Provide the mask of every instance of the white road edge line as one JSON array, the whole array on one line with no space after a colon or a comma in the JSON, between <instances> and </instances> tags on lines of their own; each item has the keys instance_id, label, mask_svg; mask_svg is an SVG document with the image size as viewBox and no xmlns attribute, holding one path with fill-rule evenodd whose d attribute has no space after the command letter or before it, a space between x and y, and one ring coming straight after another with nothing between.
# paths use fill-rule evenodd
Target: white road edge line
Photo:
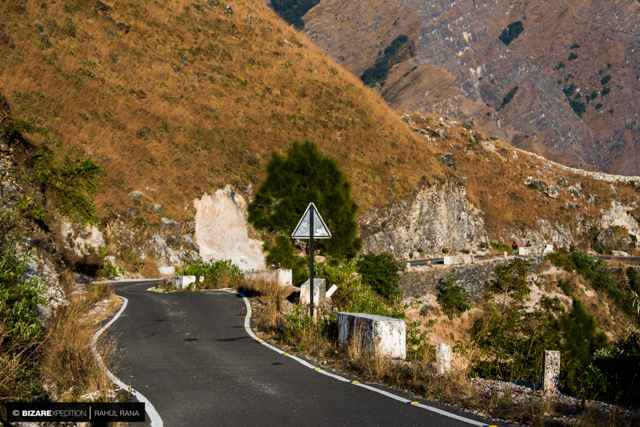
<instances>
[{"instance_id":1,"label":"white road edge line","mask_svg":"<svg viewBox=\"0 0 640 427\"><path fill-rule=\"evenodd\" d=\"M346 382L382 395L400 402L432 412L453 419L472 425L485 427L489 425L484 423L431 406L410 400L387 391L365 384L359 382L355 382L346 378L319 368L308 362L300 358L290 354L266 342L255 335L251 328L250 321L252 314L252 309L249 300L238 292L228 289L223 290L223 291L241 296L245 304L247 312L244 321L244 327L247 333L256 341L275 352L290 358L307 367L323 375L328 376L342 382Z\"/></svg>"},{"instance_id":2,"label":"white road edge line","mask_svg":"<svg viewBox=\"0 0 640 427\"><path fill-rule=\"evenodd\" d=\"M144 403L146 412L151 422L151 427L164 427L162 419L150 400L141 393L123 382L117 377L107 368L96 347L98 339L124 312L128 304L128 299L122 296L118 296L122 301L122 306L113 318L98 331L96 333L93 338L91 345L91 349L101 368L105 370L110 380L122 389L130 391L136 398L140 402Z\"/></svg>"}]
</instances>

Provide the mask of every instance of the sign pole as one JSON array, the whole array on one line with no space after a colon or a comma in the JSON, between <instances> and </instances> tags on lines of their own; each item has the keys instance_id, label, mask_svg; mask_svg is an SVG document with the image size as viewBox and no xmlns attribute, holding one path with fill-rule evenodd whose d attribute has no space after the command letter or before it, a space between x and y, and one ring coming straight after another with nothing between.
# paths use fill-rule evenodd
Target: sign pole
<instances>
[{"instance_id":1,"label":"sign pole","mask_svg":"<svg viewBox=\"0 0 640 427\"><path fill-rule=\"evenodd\" d=\"M314 280L315 271L314 260L314 217L315 209L312 208L310 211L310 225L309 256L309 264L310 286L310 306L311 316L313 320L315 318L314 301Z\"/></svg>"},{"instance_id":2,"label":"sign pole","mask_svg":"<svg viewBox=\"0 0 640 427\"><path fill-rule=\"evenodd\" d=\"M324 220L313 202L310 202L298 223L291 236L294 240L308 240L307 249L308 253L309 283L309 291L310 293L309 302L311 317L315 319L317 312L316 308L321 304L320 298L315 302L315 239L332 239L332 235Z\"/></svg>"}]
</instances>

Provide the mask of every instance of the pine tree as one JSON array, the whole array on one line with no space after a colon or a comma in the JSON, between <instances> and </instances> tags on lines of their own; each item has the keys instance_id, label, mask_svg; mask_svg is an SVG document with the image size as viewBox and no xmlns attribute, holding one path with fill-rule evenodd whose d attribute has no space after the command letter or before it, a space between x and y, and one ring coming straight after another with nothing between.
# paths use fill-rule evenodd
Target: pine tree
<instances>
[{"instance_id":1,"label":"pine tree","mask_svg":"<svg viewBox=\"0 0 640 427\"><path fill-rule=\"evenodd\" d=\"M350 185L334 160L321 153L313 143L312 142L294 143L285 156L274 154L268 166L266 179L249 208L249 220L258 229L274 233L287 235L291 233L310 202L314 202L326 222L334 237L325 241L319 241L318 245L328 255L340 258L350 258L355 256L361 247L356 219L357 206L352 199Z\"/></svg>"}]
</instances>

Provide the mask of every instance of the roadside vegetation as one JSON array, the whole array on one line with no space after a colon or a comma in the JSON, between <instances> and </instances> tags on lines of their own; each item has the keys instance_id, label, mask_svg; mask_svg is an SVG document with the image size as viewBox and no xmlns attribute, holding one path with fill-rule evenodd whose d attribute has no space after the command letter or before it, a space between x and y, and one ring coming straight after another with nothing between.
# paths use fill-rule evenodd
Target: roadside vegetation
<instances>
[{"instance_id":1,"label":"roadside vegetation","mask_svg":"<svg viewBox=\"0 0 640 427\"><path fill-rule=\"evenodd\" d=\"M484 392L482 381L496 380L505 385L515 383L536 391L541 389L545 350L560 350L562 363L560 388L563 393L585 400L600 400L628 407L636 406L638 377L632 367L638 364L637 333L632 329L614 339L607 337L585 296L584 286L606 295L621 310L623 297L637 287L637 271L625 271L624 283L609 273L605 265L581 253L557 253L550 256L545 265L557 265L563 272L559 278L539 278L540 267L520 258L496 265L493 279L480 299L473 298L453 276L447 276L438 284L433 305L417 316L400 292L399 279L403 266L389 254L360 254L333 252L324 244L320 251L326 258L318 262L317 275L338 286L338 290L321 309L317 321L312 321L307 308L296 304L290 292L271 283L243 281L240 289L253 298L256 315L254 321L259 332L289 349L355 375L364 380L389 384L425 397L481 410L486 413L526 423L539 423L548 418L550 409L543 398L513 401L509 392ZM288 237L302 211L276 226L264 213L271 214L294 199L301 210L315 195L311 193L299 200L293 194L305 187L300 181L320 176L326 167L313 168L323 156L310 146L295 145L284 158L275 159L265 184L260 190L251 221L268 236L275 236L266 246L272 266L294 269L294 281L298 284L305 277L306 263L299 248ZM357 312L404 318L407 324L407 361L395 362L368 354L354 344L342 349L337 343L337 316L338 311ZM454 374L437 375L434 345L444 337L452 343L456 357ZM551 414L562 416L580 410L585 424L598 424L603 414L593 415L586 409L567 409L561 405L551 407ZM491 242L492 250L512 252L506 244ZM279 191L285 184L290 185L286 191ZM287 177L270 181L273 176ZM632 314L626 308L622 315Z\"/></svg>"},{"instance_id":2,"label":"roadside vegetation","mask_svg":"<svg viewBox=\"0 0 640 427\"><path fill-rule=\"evenodd\" d=\"M471 332L472 339L481 351L481 358L472 365L472 373L481 377L525 384L538 390L541 386L545 350L560 350L562 363L560 388L566 394L584 399L599 400L624 406L638 407L639 401L637 391L640 384L640 373L636 370L640 363L639 318L629 311L626 303L622 303L622 295L628 295L628 283L624 280L617 280L601 261L580 252L559 252L548 256L549 261L567 271L578 274L592 289L609 297L628 317L632 325L617 341L611 341L577 294L575 285L563 280L555 284L572 301L568 308L556 297L543 296L535 307L525 304L529 289L528 278L530 267L519 260L496 269L497 279L489 291L492 295L484 312L474 323Z\"/></svg>"},{"instance_id":3,"label":"roadside vegetation","mask_svg":"<svg viewBox=\"0 0 640 427\"><path fill-rule=\"evenodd\" d=\"M249 289L256 312L254 320L256 328L262 335L293 351L363 380L388 384L424 397L472 409L480 409L487 414L531 424L541 423L553 415L576 417L585 425L601 425L607 418L587 404L580 410L565 404L545 404L543 399L512 400L509 391L485 393L474 378L491 379L541 389L545 350L560 350L562 363L560 388L563 393L586 400L598 400L637 409L640 354L640 342L637 330L616 341L609 340L600 328L596 319L579 299L572 299L568 307L556 298L543 296L534 309L528 304L530 294L522 290L529 281L531 266L517 261L499 268L496 281L482 301L473 303L454 280L445 280L438 294L439 307L455 323L464 314L472 319L468 344L456 343L453 351L471 359L471 365L459 365L450 375L438 375L436 368L435 347L431 338L433 323L425 325L407 318L407 305L394 302L380 295L363 280L357 269L358 260L347 264L333 265L322 263L318 269L318 275L339 286L330 303L323 307L317 321L312 321L306 307L290 304L289 292L273 283L254 283L245 281L242 286L245 291ZM400 363L367 354L354 344L344 348L337 345L337 311L362 312L405 318L407 322L407 360ZM628 425L624 415L610 414L613 424Z\"/></svg>"},{"instance_id":4,"label":"roadside vegetation","mask_svg":"<svg viewBox=\"0 0 640 427\"><path fill-rule=\"evenodd\" d=\"M112 386L105 373L98 364L91 350L91 342L99 322L116 309L119 303L107 285L93 285L83 292L74 292L69 286L66 293L67 302L54 308L45 320L40 313L38 306L44 303L45 285L39 278L27 276L27 259L16 255L5 248L0 255L0 401L15 400L35 400L50 399L60 401L76 401L91 393L91 400L108 400L114 398L110 394ZM108 364L111 347L108 343L99 349L103 359Z\"/></svg>"},{"instance_id":5,"label":"roadside vegetation","mask_svg":"<svg viewBox=\"0 0 640 427\"><path fill-rule=\"evenodd\" d=\"M239 268L230 261L224 260L225 261L203 262L195 262L184 265L178 270L178 274L183 275L196 276L196 282L192 285L193 289L217 289L237 286L241 282L242 274Z\"/></svg>"},{"instance_id":6,"label":"roadside vegetation","mask_svg":"<svg viewBox=\"0 0 640 427\"><path fill-rule=\"evenodd\" d=\"M79 224L95 223L97 219L94 199L102 169L79 152L69 152L44 129L27 122L11 119L6 108L0 111L0 144L15 156L16 165L4 172L2 185L3 197L0 203L0 402L11 400L49 400L62 401L95 400L113 400L112 385L92 353L91 343L99 324L118 307L119 302L107 285L76 286L70 263L62 256L51 231L57 227L63 216ZM107 343L98 349L108 365L111 345ZM58 296L50 302L51 291Z\"/></svg>"}]
</instances>

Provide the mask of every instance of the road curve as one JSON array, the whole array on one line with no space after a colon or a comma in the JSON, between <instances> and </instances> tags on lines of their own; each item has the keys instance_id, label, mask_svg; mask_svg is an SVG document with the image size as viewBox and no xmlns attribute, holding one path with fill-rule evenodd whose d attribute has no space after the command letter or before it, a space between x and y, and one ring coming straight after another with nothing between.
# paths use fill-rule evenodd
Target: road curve
<instances>
[{"instance_id":1,"label":"road curve","mask_svg":"<svg viewBox=\"0 0 640 427\"><path fill-rule=\"evenodd\" d=\"M145 291L151 284L138 282L116 285L116 292L129 300L128 307L106 334L117 341L114 373L123 381L146 396L159 412L166 427L199 426L398 426L466 426L465 422L399 402L362 388L321 375L291 359L276 353L252 339L244 330L245 305L239 296L225 293L183 293L161 294Z\"/></svg>"}]
</instances>

